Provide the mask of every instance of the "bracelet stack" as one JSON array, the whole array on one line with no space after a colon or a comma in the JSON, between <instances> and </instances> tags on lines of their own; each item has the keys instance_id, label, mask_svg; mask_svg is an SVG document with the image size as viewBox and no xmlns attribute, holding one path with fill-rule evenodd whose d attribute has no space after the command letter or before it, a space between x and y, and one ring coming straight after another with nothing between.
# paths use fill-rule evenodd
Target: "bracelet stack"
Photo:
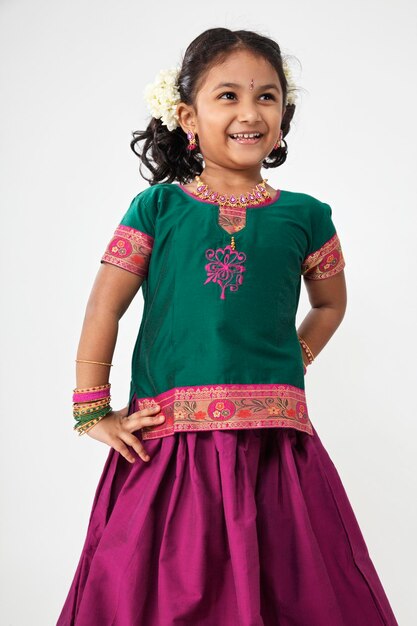
<instances>
[{"instance_id":1,"label":"bracelet stack","mask_svg":"<svg viewBox=\"0 0 417 626\"><path fill-rule=\"evenodd\" d=\"M73 391L73 415L76 421L74 428L81 435L87 432L99 421L112 410L110 403L110 390L111 384L107 383L102 385L83 389L75 388ZM108 363L89 360L76 359L76 362L89 363L97 364L107 366L112 366L112 363Z\"/></svg>"},{"instance_id":2,"label":"bracelet stack","mask_svg":"<svg viewBox=\"0 0 417 626\"><path fill-rule=\"evenodd\" d=\"M109 383L100 386L83 389L75 388L73 391L73 415L77 423L75 424L74 428L80 436L85 433L113 409L110 405L110 390L111 384Z\"/></svg>"},{"instance_id":3,"label":"bracelet stack","mask_svg":"<svg viewBox=\"0 0 417 626\"><path fill-rule=\"evenodd\" d=\"M304 340L300 335L298 335L298 339L304 350L307 355L308 360L310 365L314 360L315 358L311 350L307 344ZM304 363L303 364L304 370L304 374L306 374L307 369Z\"/></svg>"}]
</instances>

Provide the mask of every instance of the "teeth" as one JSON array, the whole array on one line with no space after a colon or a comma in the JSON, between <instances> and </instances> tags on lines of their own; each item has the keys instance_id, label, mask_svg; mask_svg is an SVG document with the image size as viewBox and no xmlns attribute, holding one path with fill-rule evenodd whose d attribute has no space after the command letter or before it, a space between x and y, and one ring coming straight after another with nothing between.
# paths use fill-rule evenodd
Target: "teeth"
<instances>
[{"instance_id":1,"label":"teeth","mask_svg":"<svg viewBox=\"0 0 417 626\"><path fill-rule=\"evenodd\" d=\"M260 137L260 133L241 133L237 134L231 135L232 138L251 138Z\"/></svg>"}]
</instances>

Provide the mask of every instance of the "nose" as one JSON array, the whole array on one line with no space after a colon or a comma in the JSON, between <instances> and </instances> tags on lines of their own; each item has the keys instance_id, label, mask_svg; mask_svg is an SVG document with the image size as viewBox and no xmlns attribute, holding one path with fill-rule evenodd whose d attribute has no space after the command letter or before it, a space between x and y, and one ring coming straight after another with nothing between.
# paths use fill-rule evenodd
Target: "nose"
<instances>
[{"instance_id":1,"label":"nose","mask_svg":"<svg viewBox=\"0 0 417 626\"><path fill-rule=\"evenodd\" d=\"M253 123L262 119L258 108L256 104L251 97L247 99L242 98L239 108L237 117L240 123L246 121L250 123Z\"/></svg>"}]
</instances>

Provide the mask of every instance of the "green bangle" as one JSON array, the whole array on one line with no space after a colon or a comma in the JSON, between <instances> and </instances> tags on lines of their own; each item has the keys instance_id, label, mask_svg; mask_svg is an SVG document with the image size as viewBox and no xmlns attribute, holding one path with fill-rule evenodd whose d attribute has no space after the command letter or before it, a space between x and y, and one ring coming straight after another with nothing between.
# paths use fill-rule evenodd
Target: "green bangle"
<instances>
[{"instance_id":1,"label":"green bangle","mask_svg":"<svg viewBox=\"0 0 417 626\"><path fill-rule=\"evenodd\" d=\"M97 423L102 420L104 416L102 416L94 419L81 426L73 428L75 429L73 430L77 430L79 435L80 436L86 432L87 432Z\"/></svg>"},{"instance_id":2,"label":"green bangle","mask_svg":"<svg viewBox=\"0 0 417 626\"><path fill-rule=\"evenodd\" d=\"M87 423L93 419L97 417L103 417L111 411L113 410L111 406L109 405L108 405L96 411L92 414L86 415L79 418L75 418L77 422L77 425L82 425Z\"/></svg>"},{"instance_id":3,"label":"green bangle","mask_svg":"<svg viewBox=\"0 0 417 626\"><path fill-rule=\"evenodd\" d=\"M82 409L73 408L73 414L74 418L87 416L91 415L96 415L97 411L101 410L106 407L110 404L110 397L105 404L101 404L96 406L93 406L89 408L84 410Z\"/></svg>"}]
</instances>

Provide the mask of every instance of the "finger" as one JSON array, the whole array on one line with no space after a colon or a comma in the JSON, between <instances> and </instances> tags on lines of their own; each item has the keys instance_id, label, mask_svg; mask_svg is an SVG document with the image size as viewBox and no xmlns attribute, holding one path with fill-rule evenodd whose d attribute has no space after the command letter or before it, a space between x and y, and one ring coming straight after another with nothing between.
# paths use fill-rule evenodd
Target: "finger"
<instances>
[{"instance_id":1,"label":"finger","mask_svg":"<svg viewBox=\"0 0 417 626\"><path fill-rule=\"evenodd\" d=\"M154 415L159 412L161 408L160 405L155 405L153 406L147 407L138 411L131 413L132 414L127 417L131 418L142 417L150 415Z\"/></svg>"},{"instance_id":2,"label":"finger","mask_svg":"<svg viewBox=\"0 0 417 626\"><path fill-rule=\"evenodd\" d=\"M138 415L137 417L129 416L129 419L123 421L123 425L124 429L131 433L146 426L154 426L163 423L166 417L161 413L159 414L142 416Z\"/></svg>"},{"instance_id":3,"label":"finger","mask_svg":"<svg viewBox=\"0 0 417 626\"><path fill-rule=\"evenodd\" d=\"M140 441L135 435L129 434L130 435L125 435L123 440L134 449L137 454L141 458L145 461L150 461L150 456L148 455L146 450Z\"/></svg>"},{"instance_id":4,"label":"finger","mask_svg":"<svg viewBox=\"0 0 417 626\"><path fill-rule=\"evenodd\" d=\"M112 447L131 463L135 463L135 458L132 454L129 449L121 439L117 439L112 445Z\"/></svg>"}]
</instances>

